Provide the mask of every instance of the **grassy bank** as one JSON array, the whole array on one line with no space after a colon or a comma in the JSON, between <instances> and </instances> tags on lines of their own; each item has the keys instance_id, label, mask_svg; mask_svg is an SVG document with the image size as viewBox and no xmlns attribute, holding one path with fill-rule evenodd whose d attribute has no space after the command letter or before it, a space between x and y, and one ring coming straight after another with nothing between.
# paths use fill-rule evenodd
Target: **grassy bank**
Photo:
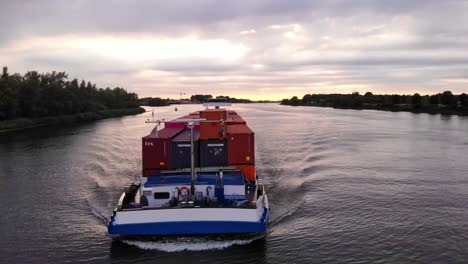
<instances>
[{"instance_id":1,"label":"grassy bank","mask_svg":"<svg viewBox=\"0 0 468 264\"><path fill-rule=\"evenodd\" d=\"M381 111L402 112L423 113L432 114L453 115L468 116L468 109L464 108L460 108L456 109L450 108L443 106L437 106L429 107L431 106L421 107L415 107L411 105L400 105L388 106L372 105L354 106L356 107L350 106L330 106L332 105L327 106L318 104L310 104L306 106L329 107L337 109L342 109L365 110L377 110Z\"/></svg>"},{"instance_id":2,"label":"grassy bank","mask_svg":"<svg viewBox=\"0 0 468 264\"><path fill-rule=\"evenodd\" d=\"M34 119L24 118L16 119L12 120L0 121L0 133L5 132L25 129L44 126L63 124L72 124L82 122L86 122L115 117L119 117L127 115L134 115L139 114L145 112L145 109L138 107L133 108L114 109L108 110L102 110L94 112L87 112L70 115L65 115L49 117L43 117Z\"/></svg>"},{"instance_id":3,"label":"grassy bank","mask_svg":"<svg viewBox=\"0 0 468 264\"><path fill-rule=\"evenodd\" d=\"M331 107L341 109L353 109L360 110L365 109L397 112L402 111L406 112L434 114L451 115L459 115L468 116L468 95L464 93L457 95L452 94L449 90L444 92L432 95L422 95L417 94L411 95L400 95L396 94L390 95L375 95L369 92L362 96L357 92L350 94L306 94L300 100L296 95L290 99L283 99L281 105L300 106Z\"/></svg>"}]
</instances>

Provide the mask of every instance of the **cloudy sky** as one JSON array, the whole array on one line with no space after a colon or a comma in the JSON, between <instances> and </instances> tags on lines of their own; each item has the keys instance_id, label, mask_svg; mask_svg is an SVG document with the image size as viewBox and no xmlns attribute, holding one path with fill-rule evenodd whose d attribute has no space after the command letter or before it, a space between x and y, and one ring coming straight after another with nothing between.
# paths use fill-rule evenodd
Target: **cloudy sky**
<instances>
[{"instance_id":1,"label":"cloudy sky","mask_svg":"<svg viewBox=\"0 0 468 264\"><path fill-rule=\"evenodd\" d=\"M357 0L244 1L186 0L157 1L33 0L2 1L0 8L0 64L8 66L11 72L23 73L29 70L48 71L66 71L71 77L89 80L101 87L121 86L142 96L178 97L180 92L188 94L204 93L259 99L279 99L307 93L349 93L354 91L380 93L428 94L449 90L459 93L468 91L468 1L398 0L387 1Z\"/></svg>"}]
</instances>

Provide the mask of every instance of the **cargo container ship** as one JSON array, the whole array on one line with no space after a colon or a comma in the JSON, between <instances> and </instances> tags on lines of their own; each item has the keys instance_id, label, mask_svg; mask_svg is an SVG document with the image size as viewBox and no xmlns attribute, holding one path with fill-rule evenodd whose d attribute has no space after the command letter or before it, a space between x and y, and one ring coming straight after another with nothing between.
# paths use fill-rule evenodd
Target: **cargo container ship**
<instances>
[{"instance_id":1,"label":"cargo container ship","mask_svg":"<svg viewBox=\"0 0 468 264\"><path fill-rule=\"evenodd\" d=\"M108 223L108 232L113 235L198 235L252 233L262 233L266 231L269 212L268 199L264 187L256 178L254 133L248 126L243 118L234 111L226 109L230 104L221 102L211 102L204 105L206 109L169 121L156 121L165 128L159 129L157 124L150 134L142 138L143 169L140 183L127 185Z\"/></svg>"}]
</instances>

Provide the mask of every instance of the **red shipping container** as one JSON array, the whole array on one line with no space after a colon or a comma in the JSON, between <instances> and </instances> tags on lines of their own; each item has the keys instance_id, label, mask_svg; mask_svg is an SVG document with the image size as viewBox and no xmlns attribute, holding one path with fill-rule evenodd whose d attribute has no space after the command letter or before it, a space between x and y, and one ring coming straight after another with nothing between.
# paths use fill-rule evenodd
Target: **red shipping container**
<instances>
[{"instance_id":1,"label":"red shipping container","mask_svg":"<svg viewBox=\"0 0 468 264\"><path fill-rule=\"evenodd\" d=\"M170 167L171 147L171 139L181 132L184 128L165 128L157 132L157 136L154 134L149 135L142 138L143 174L145 176L150 176L148 171L157 171L167 169Z\"/></svg>"},{"instance_id":2,"label":"red shipping container","mask_svg":"<svg viewBox=\"0 0 468 264\"><path fill-rule=\"evenodd\" d=\"M202 122L200 125L200 139L206 140L209 139L223 139L225 134L224 131L224 125L220 122Z\"/></svg>"},{"instance_id":3,"label":"red shipping container","mask_svg":"<svg viewBox=\"0 0 468 264\"><path fill-rule=\"evenodd\" d=\"M254 133L247 125L243 124L239 124L233 125L229 124L226 126L226 130L228 145L228 165L251 165L255 164L255 150Z\"/></svg>"},{"instance_id":4,"label":"red shipping container","mask_svg":"<svg viewBox=\"0 0 468 264\"><path fill-rule=\"evenodd\" d=\"M144 169L143 172L143 176L146 177L150 177L155 175L159 173L160 171L160 170Z\"/></svg>"},{"instance_id":5,"label":"red shipping container","mask_svg":"<svg viewBox=\"0 0 468 264\"><path fill-rule=\"evenodd\" d=\"M225 133L224 132L224 124L221 122L202 122L200 125L200 138L204 140L209 139L220 139L224 138ZM200 117L210 121L214 121L227 120L227 111L224 109L207 109L200 112Z\"/></svg>"},{"instance_id":6,"label":"red shipping container","mask_svg":"<svg viewBox=\"0 0 468 264\"><path fill-rule=\"evenodd\" d=\"M187 123L183 122L177 122L177 120L184 119L190 119L199 118L199 116L194 114L190 114L190 115L183 116L179 118L168 121L165 123L165 127L168 128L185 128L187 127ZM199 130L200 124L201 123L197 122L196 121L194 129Z\"/></svg>"},{"instance_id":7,"label":"red shipping container","mask_svg":"<svg viewBox=\"0 0 468 264\"><path fill-rule=\"evenodd\" d=\"M186 123L172 122L175 120L172 120L165 123L165 128L184 128L186 127Z\"/></svg>"},{"instance_id":8,"label":"red shipping container","mask_svg":"<svg viewBox=\"0 0 468 264\"><path fill-rule=\"evenodd\" d=\"M200 111L200 118L204 118L207 120L226 120L227 118L227 113L226 109L206 109L202 111Z\"/></svg>"},{"instance_id":9,"label":"red shipping container","mask_svg":"<svg viewBox=\"0 0 468 264\"><path fill-rule=\"evenodd\" d=\"M255 165L235 165L236 168L241 170L243 175L245 179L251 182L255 182L256 180L256 174Z\"/></svg>"},{"instance_id":10,"label":"red shipping container","mask_svg":"<svg viewBox=\"0 0 468 264\"><path fill-rule=\"evenodd\" d=\"M227 124L229 125L234 124L246 124L246 121L241 117L237 115L232 115L234 116L228 116L227 120Z\"/></svg>"},{"instance_id":11,"label":"red shipping container","mask_svg":"<svg viewBox=\"0 0 468 264\"><path fill-rule=\"evenodd\" d=\"M229 110L227 114L227 124L246 124L246 121L234 111L230 110Z\"/></svg>"}]
</instances>

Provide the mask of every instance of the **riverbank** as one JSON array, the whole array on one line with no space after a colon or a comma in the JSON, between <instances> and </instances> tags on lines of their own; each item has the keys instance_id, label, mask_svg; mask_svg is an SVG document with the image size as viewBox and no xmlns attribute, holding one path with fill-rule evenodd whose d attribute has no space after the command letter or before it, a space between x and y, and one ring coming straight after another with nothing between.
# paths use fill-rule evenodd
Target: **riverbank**
<instances>
[{"instance_id":1,"label":"riverbank","mask_svg":"<svg viewBox=\"0 0 468 264\"><path fill-rule=\"evenodd\" d=\"M449 90L444 92L432 95L421 95L417 94L411 95L400 95L396 94L390 95L375 95L369 92L362 96L357 92L350 94L305 94L301 100L296 95L290 99L282 99L281 105L302 106L329 107L339 109L370 110L375 110L397 112L405 112L433 114L452 115L468 116L468 96L464 93L457 95L452 94Z\"/></svg>"},{"instance_id":2,"label":"riverbank","mask_svg":"<svg viewBox=\"0 0 468 264\"><path fill-rule=\"evenodd\" d=\"M134 115L146 112L142 107L136 107L134 108L113 109L107 110L102 110L94 112L87 112L76 114L70 115L52 116L33 119L23 118L11 120L1 121L0 124L0 133L8 132L32 128L52 125L67 124L72 124L76 123L94 121L108 118L119 117L129 115Z\"/></svg>"},{"instance_id":3,"label":"riverbank","mask_svg":"<svg viewBox=\"0 0 468 264\"><path fill-rule=\"evenodd\" d=\"M302 106L325 107L339 109L364 110L376 110L380 111L401 112L421 113L432 114L451 115L468 116L468 109L462 109L464 108L456 109L449 108L443 107L435 107L419 108L415 108L410 105L388 106L366 105L355 107L347 106L349 107L341 106L324 105L316 104L309 104L305 105L289 105L292 106Z\"/></svg>"}]
</instances>

